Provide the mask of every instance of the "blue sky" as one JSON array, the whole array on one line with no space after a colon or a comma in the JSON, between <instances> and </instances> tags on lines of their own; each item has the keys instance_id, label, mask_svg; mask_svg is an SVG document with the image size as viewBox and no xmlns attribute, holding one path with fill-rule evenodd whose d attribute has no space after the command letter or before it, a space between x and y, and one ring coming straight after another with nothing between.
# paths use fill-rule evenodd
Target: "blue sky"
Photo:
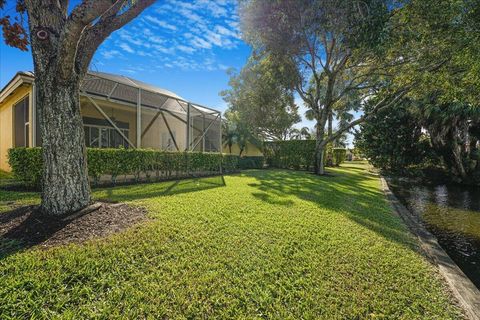
<instances>
[{"instance_id":1,"label":"blue sky","mask_svg":"<svg viewBox=\"0 0 480 320\"><path fill-rule=\"evenodd\" d=\"M103 43L92 60L91 70L122 74L170 90L188 100L224 111L227 106L219 95L220 91L228 88L228 77L225 70L232 67L238 69L244 65L251 51L250 47L242 41L239 26L239 19L236 6L236 0L163 0L146 9L138 18L113 34ZM31 53L8 47L0 40L0 86L4 86L18 70L33 70ZM5 10L12 10L14 1L9 0ZM313 127L312 123L306 121L296 126L305 126Z\"/></svg>"}]
</instances>

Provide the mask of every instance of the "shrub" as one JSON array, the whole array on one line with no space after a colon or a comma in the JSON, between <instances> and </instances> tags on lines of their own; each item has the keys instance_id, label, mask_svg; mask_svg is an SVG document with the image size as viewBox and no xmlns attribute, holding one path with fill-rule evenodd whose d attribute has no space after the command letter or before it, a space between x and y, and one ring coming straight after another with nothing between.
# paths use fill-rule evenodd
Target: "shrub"
<instances>
[{"instance_id":1,"label":"shrub","mask_svg":"<svg viewBox=\"0 0 480 320\"><path fill-rule=\"evenodd\" d=\"M240 157L238 161L240 161L238 165L240 169L262 169L264 166L264 157L262 156L247 156L243 157Z\"/></svg>"},{"instance_id":2,"label":"shrub","mask_svg":"<svg viewBox=\"0 0 480 320\"><path fill-rule=\"evenodd\" d=\"M334 165L339 166L341 163L345 161L346 157L346 151L348 151L344 148L334 148L332 149L333 159Z\"/></svg>"},{"instance_id":3,"label":"shrub","mask_svg":"<svg viewBox=\"0 0 480 320\"><path fill-rule=\"evenodd\" d=\"M12 169L13 177L18 181L24 185L28 187L36 187L40 185L42 174L42 156L40 148L20 148L10 149L8 153L9 164Z\"/></svg>"},{"instance_id":4,"label":"shrub","mask_svg":"<svg viewBox=\"0 0 480 320\"><path fill-rule=\"evenodd\" d=\"M134 181L151 180L154 173L157 180L168 179L172 177L184 177L237 171L239 167L239 157L235 155L228 155L217 153L179 152L166 152L148 149L109 149L87 148L88 172L93 184L98 185L102 176L110 176L111 183L115 184L119 176L134 176ZM14 178L27 187L39 187L42 175L42 159L41 148L14 148L9 150L9 163L12 169Z\"/></svg>"},{"instance_id":5,"label":"shrub","mask_svg":"<svg viewBox=\"0 0 480 320\"><path fill-rule=\"evenodd\" d=\"M230 154L224 154L222 157L222 168L223 172L233 172L238 170L239 166L239 156Z\"/></svg>"},{"instance_id":6,"label":"shrub","mask_svg":"<svg viewBox=\"0 0 480 320\"><path fill-rule=\"evenodd\" d=\"M265 142L265 156L268 166L272 167L281 168L310 170L314 167L315 155L315 148L316 140L290 140L286 141Z\"/></svg>"}]
</instances>

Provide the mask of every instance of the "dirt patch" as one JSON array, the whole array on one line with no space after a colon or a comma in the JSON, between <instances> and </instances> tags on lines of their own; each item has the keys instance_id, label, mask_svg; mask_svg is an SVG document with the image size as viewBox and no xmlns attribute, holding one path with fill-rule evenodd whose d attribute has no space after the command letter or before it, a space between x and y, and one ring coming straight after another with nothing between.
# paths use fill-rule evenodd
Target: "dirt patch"
<instances>
[{"instance_id":1,"label":"dirt patch","mask_svg":"<svg viewBox=\"0 0 480 320\"><path fill-rule=\"evenodd\" d=\"M147 219L147 210L141 207L136 207L120 203L97 203L87 210L85 214L75 215L65 219L54 218L43 215L37 210L39 206L29 206L18 208L14 210L0 214L0 255L7 254L12 248L12 242L15 243L14 247L18 250L23 248L35 246L48 247L73 243L81 243L90 239L99 238L107 236L125 229L139 222Z\"/></svg>"}]
</instances>

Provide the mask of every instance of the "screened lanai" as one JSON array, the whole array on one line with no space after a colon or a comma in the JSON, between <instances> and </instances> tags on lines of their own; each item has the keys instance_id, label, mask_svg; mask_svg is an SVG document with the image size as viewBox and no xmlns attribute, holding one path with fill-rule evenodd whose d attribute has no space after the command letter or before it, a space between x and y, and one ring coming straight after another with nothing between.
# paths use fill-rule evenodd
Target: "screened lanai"
<instances>
[{"instance_id":1,"label":"screened lanai","mask_svg":"<svg viewBox=\"0 0 480 320\"><path fill-rule=\"evenodd\" d=\"M150 148L171 151L221 152L221 113L213 109L189 102L172 92L123 76L97 72L89 72L82 83L81 90L81 112L84 123L86 143L90 147L117 147L122 146L128 148Z\"/></svg>"}]
</instances>

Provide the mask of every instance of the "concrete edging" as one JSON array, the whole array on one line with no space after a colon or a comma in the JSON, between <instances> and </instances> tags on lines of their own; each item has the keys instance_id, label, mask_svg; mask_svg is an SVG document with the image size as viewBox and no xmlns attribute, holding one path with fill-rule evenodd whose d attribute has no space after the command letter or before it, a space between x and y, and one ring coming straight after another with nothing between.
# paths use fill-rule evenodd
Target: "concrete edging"
<instances>
[{"instance_id":1,"label":"concrete edging","mask_svg":"<svg viewBox=\"0 0 480 320\"><path fill-rule=\"evenodd\" d=\"M419 218L410 212L396 197L390 189L384 177L380 176L381 183L381 187L390 204L395 211L403 220L411 231L418 239L421 249L426 255L437 267L440 273L445 279L448 284L450 289L470 320L480 320L480 291L463 272L449 256L439 244L435 236L425 229Z\"/></svg>"}]
</instances>

